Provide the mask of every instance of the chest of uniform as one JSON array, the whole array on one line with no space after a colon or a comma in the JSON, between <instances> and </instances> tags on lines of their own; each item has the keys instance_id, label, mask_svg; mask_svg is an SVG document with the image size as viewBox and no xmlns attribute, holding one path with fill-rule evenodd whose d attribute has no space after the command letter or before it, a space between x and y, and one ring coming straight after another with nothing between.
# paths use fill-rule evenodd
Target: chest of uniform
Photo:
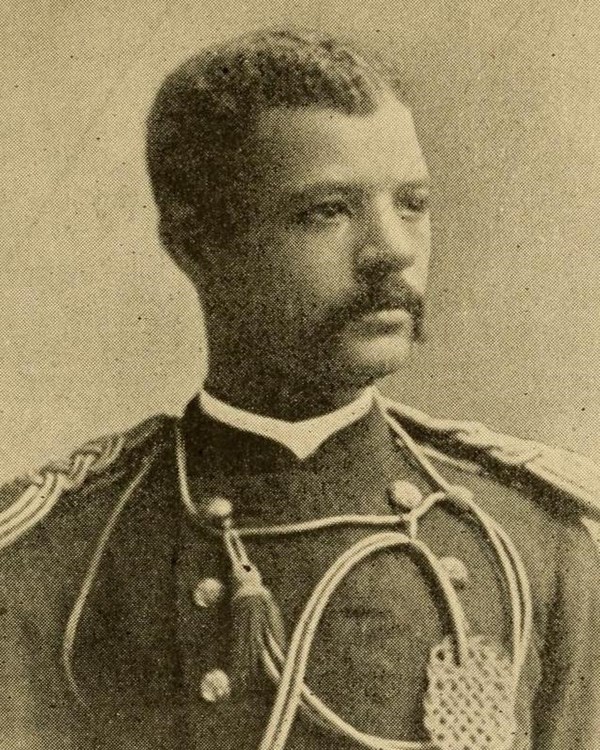
<instances>
[{"instance_id":1,"label":"chest of uniform","mask_svg":"<svg viewBox=\"0 0 600 750\"><path fill-rule=\"evenodd\" d=\"M449 613L434 579L409 549L400 548L372 554L343 579L327 603L311 644L305 683L333 712L371 736L426 739L423 723L423 700L427 686L427 669L432 650L450 631ZM235 684L218 682L232 670L232 613L229 573L221 543L186 523L177 565L179 634L183 675L189 701L188 719L194 733L208 732L220 737L218 747L258 747L274 694L274 686L264 673L252 676L251 684L237 692ZM488 636L501 652L510 653L511 611L494 555L480 530L455 514L436 507L420 523L419 538L446 567L453 580L472 632ZM246 550L281 609L288 637L293 631L311 594L331 564L352 546L372 533L368 528L339 528L317 530L288 537L257 537L246 540ZM264 480L256 483L252 497L246 483L240 494L232 482L225 490L246 512L242 523L252 523L261 510L260 502L269 502L270 517L278 522L298 517L304 509L289 501L300 485L297 478L284 489ZM311 513L334 501L338 512L358 502L352 490L338 488L333 501L328 486L321 481L316 486L302 488ZM330 747L331 737L300 717L287 747ZM367 505L390 512L385 486L370 488ZM207 700L202 689L213 676L216 680L215 694Z\"/></svg>"},{"instance_id":2,"label":"chest of uniform","mask_svg":"<svg viewBox=\"0 0 600 750\"><path fill-rule=\"evenodd\" d=\"M391 512L388 489L399 476L424 496L432 491L419 473L395 459L375 471L348 477L336 470L200 477L190 482L190 493L200 514L172 513L173 503L144 503L127 511L104 551L101 568L82 614L73 661L75 676L90 705L97 747L116 748L124 737L132 748L178 747L258 748L274 700L275 688L265 669L252 673L241 688L233 678L235 613L231 567L221 535L208 532L202 510L217 497L228 497L241 530L258 525L282 525L347 514L389 516ZM428 666L433 649L451 629L450 613L433 575L408 545L371 553L342 578L327 601L307 654L305 681L308 690L346 722L371 736L425 740L423 718ZM499 653L511 651L511 613L493 549L478 525L447 507L435 506L418 523L418 539L447 570L472 632L488 636ZM359 524L339 525L291 534L253 534L244 539L247 552L279 606L289 639L313 592L328 569L352 547L372 535L373 529ZM286 748L331 748L332 734L299 714ZM522 695L523 715L527 714L536 679L532 680ZM340 748L347 741L335 736Z\"/></svg>"}]
</instances>

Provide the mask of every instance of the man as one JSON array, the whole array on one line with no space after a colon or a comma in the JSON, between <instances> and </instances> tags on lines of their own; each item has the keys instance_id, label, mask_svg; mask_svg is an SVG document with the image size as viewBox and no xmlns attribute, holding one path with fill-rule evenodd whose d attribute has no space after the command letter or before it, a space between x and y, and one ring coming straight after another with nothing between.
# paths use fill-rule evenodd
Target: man
<instances>
[{"instance_id":1,"label":"man","mask_svg":"<svg viewBox=\"0 0 600 750\"><path fill-rule=\"evenodd\" d=\"M591 464L575 456L491 433L481 426L437 421L384 400L371 386L376 379L395 371L421 333L430 244L428 174L410 115L391 72L326 36L285 32L255 33L203 52L166 79L148 119L148 160L164 245L197 288L204 313L209 351L207 382L180 419L159 416L122 435L96 441L75 452L69 461L5 488L0 530L3 590L0 736L2 748L153 748L356 748L471 750L592 750L600 746L598 673L600 611L596 553L580 517L599 513L594 494L600 482Z\"/></svg>"}]
</instances>

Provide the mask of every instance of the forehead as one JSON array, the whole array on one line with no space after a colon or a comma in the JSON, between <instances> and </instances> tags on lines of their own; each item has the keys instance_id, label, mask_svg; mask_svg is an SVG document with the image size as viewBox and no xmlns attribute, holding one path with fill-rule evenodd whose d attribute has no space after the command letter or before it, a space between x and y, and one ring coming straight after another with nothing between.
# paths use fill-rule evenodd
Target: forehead
<instances>
[{"instance_id":1,"label":"forehead","mask_svg":"<svg viewBox=\"0 0 600 750\"><path fill-rule=\"evenodd\" d=\"M252 160L261 177L267 178L271 185L295 187L320 182L350 182L368 185L394 184L427 180L427 169L418 141L410 111L396 99L390 97L383 100L374 112L364 115L350 115L330 108L273 109L261 114L251 140Z\"/></svg>"}]
</instances>

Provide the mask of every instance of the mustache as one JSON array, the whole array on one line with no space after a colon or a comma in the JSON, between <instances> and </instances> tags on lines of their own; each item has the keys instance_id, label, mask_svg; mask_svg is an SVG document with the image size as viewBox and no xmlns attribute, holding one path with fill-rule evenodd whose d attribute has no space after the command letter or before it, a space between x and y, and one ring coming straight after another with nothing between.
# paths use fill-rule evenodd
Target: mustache
<instances>
[{"instance_id":1,"label":"mustache","mask_svg":"<svg viewBox=\"0 0 600 750\"><path fill-rule=\"evenodd\" d=\"M325 326L332 335L343 326L364 315L387 309L403 309L410 315L413 326L413 340L419 342L424 340L425 299L423 295L408 285L395 283L363 287L351 297L339 304L325 322Z\"/></svg>"}]
</instances>

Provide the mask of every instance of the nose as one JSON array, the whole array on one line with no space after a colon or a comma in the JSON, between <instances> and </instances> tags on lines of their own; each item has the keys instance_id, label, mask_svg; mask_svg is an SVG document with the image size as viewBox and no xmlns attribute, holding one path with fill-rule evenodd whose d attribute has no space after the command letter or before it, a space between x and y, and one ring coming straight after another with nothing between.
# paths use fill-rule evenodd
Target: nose
<instances>
[{"instance_id":1,"label":"nose","mask_svg":"<svg viewBox=\"0 0 600 750\"><path fill-rule=\"evenodd\" d=\"M397 208L391 199L379 199L365 214L364 232L361 238L356 261L357 273L362 277L384 277L392 273L399 273L414 265L419 254L426 249L426 239L423 226L424 218L408 219Z\"/></svg>"}]
</instances>

